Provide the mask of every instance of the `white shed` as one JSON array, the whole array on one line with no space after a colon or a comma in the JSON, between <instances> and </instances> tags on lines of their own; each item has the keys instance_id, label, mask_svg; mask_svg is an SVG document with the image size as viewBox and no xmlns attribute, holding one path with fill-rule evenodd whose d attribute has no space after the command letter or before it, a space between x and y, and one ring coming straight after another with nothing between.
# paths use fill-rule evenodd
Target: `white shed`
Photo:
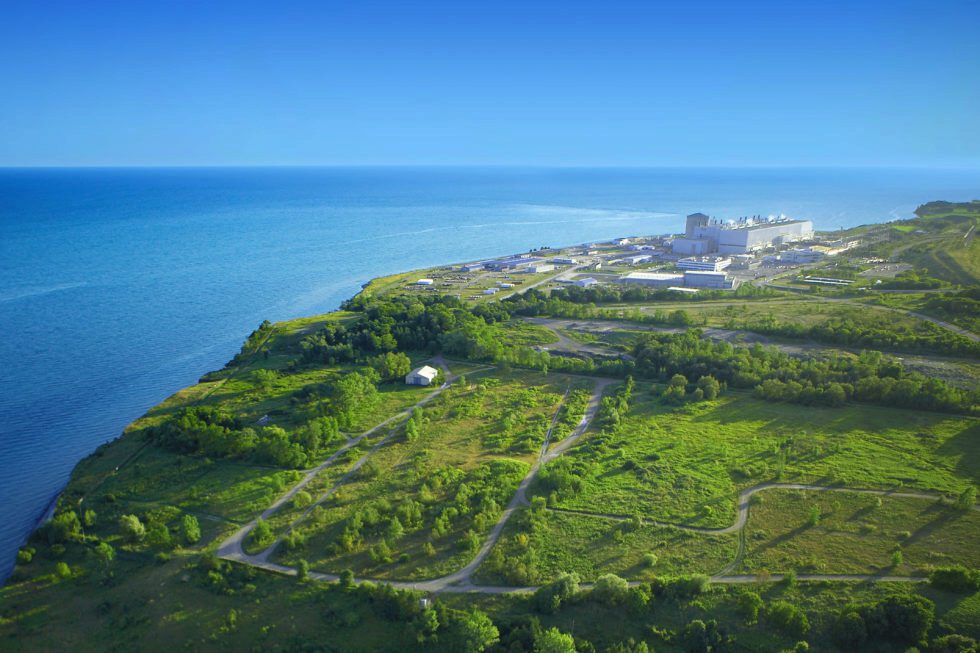
<instances>
[{"instance_id":1,"label":"white shed","mask_svg":"<svg viewBox=\"0 0 980 653\"><path fill-rule=\"evenodd\" d=\"M425 365L410 372L405 378L405 383L411 385L429 386L438 374L438 369Z\"/></svg>"}]
</instances>

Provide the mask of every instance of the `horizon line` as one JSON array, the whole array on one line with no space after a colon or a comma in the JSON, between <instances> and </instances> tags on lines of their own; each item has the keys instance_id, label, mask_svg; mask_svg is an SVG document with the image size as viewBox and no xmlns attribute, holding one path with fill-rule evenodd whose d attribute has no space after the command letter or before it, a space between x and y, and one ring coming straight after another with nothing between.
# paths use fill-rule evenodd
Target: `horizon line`
<instances>
[{"instance_id":1,"label":"horizon line","mask_svg":"<svg viewBox=\"0 0 980 653\"><path fill-rule=\"evenodd\" d=\"M586 164L510 163L287 163L211 164L42 164L33 165L0 164L0 170L72 170L87 169L92 170L163 169L285 169L402 168L455 168L538 169L545 170L566 169L570 170L581 169L637 170L650 169L882 169L895 169L980 170L980 161L967 163L806 163L710 164L688 163L666 164L610 164L606 163Z\"/></svg>"}]
</instances>

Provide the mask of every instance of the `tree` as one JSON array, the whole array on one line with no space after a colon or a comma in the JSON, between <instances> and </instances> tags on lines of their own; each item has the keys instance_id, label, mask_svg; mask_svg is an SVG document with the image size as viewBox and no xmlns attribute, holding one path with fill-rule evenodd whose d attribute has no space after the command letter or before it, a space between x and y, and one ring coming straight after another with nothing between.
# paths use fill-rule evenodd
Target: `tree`
<instances>
[{"instance_id":1,"label":"tree","mask_svg":"<svg viewBox=\"0 0 980 653\"><path fill-rule=\"evenodd\" d=\"M75 539L81 534L81 524L75 511L65 511L55 515L47 525L47 537L49 544L55 544Z\"/></svg>"},{"instance_id":2,"label":"tree","mask_svg":"<svg viewBox=\"0 0 980 653\"><path fill-rule=\"evenodd\" d=\"M740 595L737 602L738 611L745 617L748 623L753 623L757 621L760 610L764 605L764 601L758 593L747 591Z\"/></svg>"},{"instance_id":3,"label":"tree","mask_svg":"<svg viewBox=\"0 0 980 653\"><path fill-rule=\"evenodd\" d=\"M805 613L791 603L784 601L775 601L768 608L766 612L767 619L779 630L785 634L790 636L799 637L809 631L810 626Z\"/></svg>"},{"instance_id":4,"label":"tree","mask_svg":"<svg viewBox=\"0 0 980 653\"><path fill-rule=\"evenodd\" d=\"M720 384L716 378L710 375L706 376L701 376L697 382L697 388L701 389L705 400L714 400L720 393Z\"/></svg>"},{"instance_id":5,"label":"tree","mask_svg":"<svg viewBox=\"0 0 980 653\"><path fill-rule=\"evenodd\" d=\"M146 534L146 530L143 524L136 515L129 514L120 517L119 524L123 535L131 542L137 542L142 540Z\"/></svg>"},{"instance_id":6,"label":"tree","mask_svg":"<svg viewBox=\"0 0 980 653\"><path fill-rule=\"evenodd\" d=\"M352 570L348 568L341 571L338 581L339 585L343 588L348 589L353 587L355 583L355 579L354 574Z\"/></svg>"},{"instance_id":7,"label":"tree","mask_svg":"<svg viewBox=\"0 0 980 653\"><path fill-rule=\"evenodd\" d=\"M537 610L543 613L550 614L557 612L562 603L573 597L577 593L579 578L575 573L562 573L554 582L540 587L534 594L532 603Z\"/></svg>"},{"instance_id":8,"label":"tree","mask_svg":"<svg viewBox=\"0 0 980 653\"><path fill-rule=\"evenodd\" d=\"M153 547L165 548L169 548L171 544L171 538L169 530L167 526L160 522L152 522L146 530L145 539L148 544Z\"/></svg>"},{"instance_id":9,"label":"tree","mask_svg":"<svg viewBox=\"0 0 980 653\"><path fill-rule=\"evenodd\" d=\"M613 606L624 603L628 595L629 587L628 582L614 574L606 574L597 578L593 588L592 596L604 603Z\"/></svg>"},{"instance_id":10,"label":"tree","mask_svg":"<svg viewBox=\"0 0 980 653\"><path fill-rule=\"evenodd\" d=\"M104 571L107 571L109 566L115 557L115 550L109 543L102 541L97 544L94 549L94 552L98 560L102 563Z\"/></svg>"},{"instance_id":11,"label":"tree","mask_svg":"<svg viewBox=\"0 0 980 653\"><path fill-rule=\"evenodd\" d=\"M492 621L485 613L475 610L463 613L455 618L447 629L446 638L449 650L461 653L476 653L484 651L499 640L499 631Z\"/></svg>"},{"instance_id":12,"label":"tree","mask_svg":"<svg viewBox=\"0 0 980 653\"><path fill-rule=\"evenodd\" d=\"M387 381L396 380L405 377L411 370L411 360L406 354L399 352L387 352L370 359L369 364L378 374L383 381Z\"/></svg>"},{"instance_id":13,"label":"tree","mask_svg":"<svg viewBox=\"0 0 980 653\"><path fill-rule=\"evenodd\" d=\"M264 547L271 543L274 537L271 527L262 518L258 518L248 537L249 541L256 547Z\"/></svg>"},{"instance_id":14,"label":"tree","mask_svg":"<svg viewBox=\"0 0 980 653\"><path fill-rule=\"evenodd\" d=\"M310 566L308 562L304 559L300 559L297 563L297 579L301 582L305 582L309 580L309 572Z\"/></svg>"},{"instance_id":15,"label":"tree","mask_svg":"<svg viewBox=\"0 0 980 653\"><path fill-rule=\"evenodd\" d=\"M196 517L190 514L186 514L183 516L181 528L184 540L188 544L195 544L200 541L201 533L199 523Z\"/></svg>"},{"instance_id":16,"label":"tree","mask_svg":"<svg viewBox=\"0 0 980 653\"><path fill-rule=\"evenodd\" d=\"M84 512L83 518L83 522L86 527L91 527L95 525L97 520L97 513L93 510L89 509Z\"/></svg>"},{"instance_id":17,"label":"tree","mask_svg":"<svg viewBox=\"0 0 980 653\"><path fill-rule=\"evenodd\" d=\"M72 574L71 568L64 562L58 561L55 566L55 573L59 578L64 579L70 578Z\"/></svg>"},{"instance_id":18,"label":"tree","mask_svg":"<svg viewBox=\"0 0 980 653\"><path fill-rule=\"evenodd\" d=\"M534 640L534 649L535 653L576 653L576 648L574 638L572 635L560 632L557 628L553 627L547 630L542 630L535 635Z\"/></svg>"}]
</instances>

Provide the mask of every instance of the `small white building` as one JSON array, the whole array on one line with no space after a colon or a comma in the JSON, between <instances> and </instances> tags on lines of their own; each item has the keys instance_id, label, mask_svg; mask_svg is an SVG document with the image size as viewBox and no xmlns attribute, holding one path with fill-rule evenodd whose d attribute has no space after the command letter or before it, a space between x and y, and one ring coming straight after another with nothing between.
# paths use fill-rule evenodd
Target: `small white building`
<instances>
[{"instance_id":1,"label":"small white building","mask_svg":"<svg viewBox=\"0 0 980 653\"><path fill-rule=\"evenodd\" d=\"M599 282L595 278L587 277L587 278L576 280L573 283L575 286L587 288L595 285Z\"/></svg>"},{"instance_id":2,"label":"small white building","mask_svg":"<svg viewBox=\"0 0 980 653\"><path fill-rule=\"evenodd\" d=\"M417 285L426 286L430 286L434 284L433 279L427 278L423 278L418 280L414 283Z\"/></svg>"},{"instance_id":3,"label":"small white building","mask_svg":"<svg viewBox=\"0 0 980 653\"><path fill-rule=\"evenodd\" d=\"M498 292L498 288L493 287L495 288L488 288L483 290L482 293L485 295L493 295L497 293Z\"/></svg>"},{"instance_id":4,"label":"small white building","mask_svg":"<svg viewBox=\"0 0 980 653\"><path fill-rule=\"evenodd\" d=\"M550 260L555 264L574 265L578 263L577 259L570 257L555 257Z\"/></svg>"},{"instance_id":5,"label":"small white building","mask_svg":"<svg viewBox=\"0 0 980 653\"><path fill-rule=\"evenodd\" d=\"M431 384L438 374L438 369L425 365L410 372L405 378L405 383L409 385L427 386Z\"/></svg>"}]
</instances>

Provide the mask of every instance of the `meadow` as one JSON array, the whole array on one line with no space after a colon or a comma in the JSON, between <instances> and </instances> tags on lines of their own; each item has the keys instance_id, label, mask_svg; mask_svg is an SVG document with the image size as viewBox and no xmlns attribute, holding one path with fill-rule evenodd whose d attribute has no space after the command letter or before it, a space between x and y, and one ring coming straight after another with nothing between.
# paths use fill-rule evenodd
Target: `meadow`
<instances>
[{"instance_id":1,"label":"meadow","mask_svg":"<svg viewBox=\"0 0 980 653\"><path fill-rule=\"evenodd\" d=\"M735 521L735 499L739 490L762 482L775 481L888 489L907 487L956 495L978 479L976 440L980 425L973 419L865 406L849 406L841 408L802 407L761 401L733 392L717 400L673 406L663 404L653 386L638 392L629 413L615 431L589 437L550 465L567 466L578 479L579 489L560 493L552 500L555 507L623 516L636 516L714 529L729 526Z\"/></svg>"}]
</instances>

